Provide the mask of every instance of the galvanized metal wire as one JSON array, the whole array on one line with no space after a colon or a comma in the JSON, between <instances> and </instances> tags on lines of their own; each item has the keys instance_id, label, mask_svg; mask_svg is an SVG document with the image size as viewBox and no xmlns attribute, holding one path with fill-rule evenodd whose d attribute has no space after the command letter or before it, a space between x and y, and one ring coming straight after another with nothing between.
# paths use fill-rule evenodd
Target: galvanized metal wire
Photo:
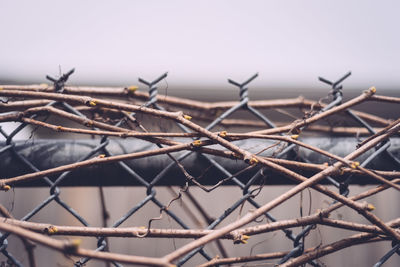
<instances>
[{"instance_id":1,"label":"galvanized metal wire","mask_svg":"<svg viewBox=\"0 0 400 267\"><path fill-rule=\"evenodd\" d=\"M68 255L76 255L82 257L73 265L82 267L93 258L110 262L115 266L121 266L125 263L153 266L183 266L195 255L202 255L204 262L203 266L213 266L260 260L275 259L274 264L281 266L296 266L306 263L316 266L321 266L317 258L354 245L378 241L391 242L393 248L373 266L380 266L389 258L399 252L400 233L398 229L400 218L386 223L371 212L375 209L373 203L363 203L358 200L391 188L399 191L400 161L390 149L391 139L399 135L400 123L399 119L393 121L349 109L365 101L382 101L400 104L400 98L375 96L376 90L373 86L353 99L343 103L343 83L352 73L347 73L335 82L319 77L321 81L330 86L331 101L327 103L299 98L283 100L250 101L248 92L250 83L257 78L258 73L241 83L231 79L227 81L239 89L239 102L206 103L175 97L159 97L157 85L167 77L167 72L150 82L140 77L139 82L145 85L148 93L142 93L136 85L118 88L71 87L66 84L74 69L58 78L47 76L53 85L5 85L0 87L0 95L3 99L0 108L0 123L15 121L21 123L9 134L0 127L0 132L6 140L0 149L0 156L7 154L29 171L13 177L0 177L0 186L3 191L34 181L43 181L49 188L49 196L36 207L18 220L3 210L3 217L9 217L0 222L1 236L1 252L14 266L23 266L20 260L8 250L8 237L15 234L27 241L44 245ZM84 214L80 214L61 198L62 183L75 171L86 166L104 165L113 162L146 191L146 196L107 228L95 229L87 221ZM60 132L69 132L98 137L98 144L77 161L46 170L41 170L18 150L20 143L14 140L15 136L30 125ZM111 236L142 238L164 237L173 238L197 238L161 258L116 254L106 240ZM344 120L353 119L355 126L341 128L341 134L362 135L359 145L353 152L345 156L334 155L303 142L302 136L313 134L329 136L337 134L337 130L318 124L330 116L341 116ZM219 241L223 239L231 239L236 244L246 244L249 237L267 231L282 231L293 246L292 250L254 256L228 257ZM312 188L332 198L330 207L321 207L316 214L295 218L291 221L278 219L269 211L308 187ZM187 189L197 186L208 193L223 185L228 181L242 191L242 196L218 217L210 218ZM305 241L308 235L319 224L326 224L340 228L358 230L360 234L323 247L307 247ZM191 229L185 220L173 212L169 207L183 195L187 195L208 221L206 229ZM259 203L256 197L265 186L265 174L272 170L284 179L288 178L298 183L292 189L267 203ZM65 225L41 224L30 222L33 216L51 204L56 204L74 217L84 227L78 228L69 228ZM168 155L169 162L155 177L145 177L126 162L131 159L144 158L154 155ZM109 150L110 138L139 138L157 146L149 150L136 153L116 155ZM199 178L189 172L184 160L194 155L221 174L213 187L204 186ZM177 196L166 203L158 198L156 186L167 180L172 169L184 176ZM119 227L139 210L146 209L150 202L160 209L160 217L150 218L146 227L126 229ZM262 110L268 108L283 109L297 107L301 115L294 121L281 125L272 121ZM343 205L356 211L372 224L368 225L330 219L330 213ZM271 156L267 157L236 145L234 140L263 139L275 140L273 145L261 149L272 151ZM360 175L371 179L381 185L358 196L349 197L350 193L349 185ZM48 237L56 234L91 236L96 239L97 247L95 251L82 249L77 241L61 241ZM147 116L174 124L173 131L155 131L139 116ZM215 160L214 155L247 164L240 172L233 173ZM232 212L242 209L245 202L255 208L232 223L220 226ZM166 215L176 222L180 229L156 229L151 224ZM298 147L303 147L329 159L327 163L313 162L298 153ZM368 169L371 163L383 156L394 166L390 171ZM45 120L51 115L79 123L80 127L68 127ZM228 120L237 111L249 112L258 121ZM222 257L211 254L204 245L216 240ZM245 226L261 216L268 218L268 222L255 227ZM213 131L217 126L224 128L228 125L242 128L245 132L232 132L227 130ZM370 150L374 151L362 162L357 161L357 157ZM334 186L338 192L329 189L321 184L322 180ZM306 169L312 169L312 176L304 177ZM303 226L298 233L290 229L295 226ZM175 151L185 151L178 156L174 155ZM247 173L246 180L238 177ZM34 266L33 256L29 266ZM249 131L250 126L259 128Z\"/></svg>"}]
</instances>

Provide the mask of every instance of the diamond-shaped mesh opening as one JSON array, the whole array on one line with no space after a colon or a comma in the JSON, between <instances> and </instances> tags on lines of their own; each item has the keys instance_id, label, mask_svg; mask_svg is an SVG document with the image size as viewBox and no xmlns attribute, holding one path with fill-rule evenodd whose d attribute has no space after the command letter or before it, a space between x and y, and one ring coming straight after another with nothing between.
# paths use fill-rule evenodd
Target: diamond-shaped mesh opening
<instances>
[{"instance_id":1,"label":"diamond-shaped mesh opening","mask_svg":"<svg viewBox=\"0 0 400 267\"><path fill-rule=\"evenodd\" d=\"M0 96L7 99L1 104L2 140L0 150L2 176L1 182L2 194L1 251L7 262L21 266L44 261L33 256L40 251L59 251L68 257L62 264L80 266L104 264L118 266L153 265L166 266L170 264L190 266L201 264L205 266L257 262L296 266L306 263L321 267L320 257L361 244L380 241L393 247L381 252L382 259L375 259L380 265L397 252L400 241L398 211L379 200L383 192L398 197L400 171L399 150L399 119L390 120L368 113L353 110L358 104L374 102L400 104L399 98L375 95L376 89L372 87L351 100L343 101L341 83L349 74L334 82L319 78L333 88L326 102L300 98L250 101L247 89L258 74L241 83L229 80L239 91L239 101L208 103L168 96L158 97L157 84L167 78L165 73L153 81L139 80L147 89L148 94L134 86L122 88L69 87L65 85L71 71L57 79L50 78L54 85L24 86L1 86ZM354 193L352 183L369 185ZM23 246L27 249L26 256L14 252ZM59 256L50 256L48 262L60 262ZM33 249L33 243L39 243L47 248Z\"/></svg>"}]
</instances>

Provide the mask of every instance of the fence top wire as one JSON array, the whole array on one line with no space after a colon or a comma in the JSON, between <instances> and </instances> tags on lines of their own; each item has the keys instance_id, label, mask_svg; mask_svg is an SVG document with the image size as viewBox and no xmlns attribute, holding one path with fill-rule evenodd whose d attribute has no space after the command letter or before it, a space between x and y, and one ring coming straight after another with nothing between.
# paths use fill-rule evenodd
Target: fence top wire
<instances>
[{"instance_id":1,"label":"fence top wire","mask_svg":"<svg viewBox=\"0 0 400 267\"><path fill-rule=\"evenodd\" d=\"M15 186L37 182L50 188L49 197L18 221L0 205L0 211L4 217L0 223L2 245L0 251L13 265L22 266L21 262L7 249L7 237L11 234L17 235L25 242L38 243L70 255L82 257L74 264L80 267L93 258L110 261L116 266L126 263L154 266L182 265L199 253L205 260L204 266L272 259L278 259L277 264L284 266L297 266L306 262L319 267L318 258L356 244L390 240L393 248L376 263L379 267L399 249L399 218L385 222L372 212L376 207L371 203L358 201L372 195L379 194L389 188L400 191L399 181L400 177L399 142L400 118L388 119L351 109L370 101L400 104L400 98L376 95L375 86L343 103L343 82L351 75L350 71L334 82L320 76L319 80L331 87L327 101L298 98L254 101L249 99L248 90L257 73L241 83L228 78L228 82L239 89L238 101L209 103L169 96L159 97L157 85L168 77L167 72L151 81L139 77L139 82L147 87L148 92L143 92L136 86L113 88L66 86L68 78L74 73L74 69L56 78L47 76L53 85L0 85L0 123L15 122L21 123L10 132L0 128L5 141L1 143L0 154L4 159L0 188L5 191ZM63 185L96 172L96 168L112 165L111 172L103 172L103 176L112 176L118 171L125 174L119 184L134 184L144 188L146 196L109 227L97 228L91 227L86 219L59 197ZM135 255L124 255L109 251L107 236L139 238L197 238L160 258ZM230 258L219 239L230 239L236 244L246 244L250 236L282 230L294 248L290 251L278 252ZM333 202L326 208L320 208L316 213L289 220L278 220L269 212L308 187L331 198ZM243 195L220 215L213 220L188 189L193 185L208 193L225 184L233 185L243 191ZM362 232L322 247L305 247L305 238L318 224ZM55 203L75 217L84 226L78 227L27 222L50 203ZM184 219L175 214L169 207L185 194L207 223L206 229L190 229ZM257 203L257 196L271 179L266 173L272 171L279 180L288 179L296 184L283 194L266 203ZM33 127L32 135L39 129L46 129L60 135L65 134L85 136L93 139L61 140L52 141L44 138L34 142L15 141L16 134L26 130L28 126ZM151 202L160 208L160 216L148 219L147 227L120 228L119 226L139 210L143 209ZM370 225L329 218L331 212L343 206L347 206L369 221ZM53 239L47 235L73 235L95 237L97 250L81 249L78 240L62 241ZM173 199L164 204L156 195L156 185L173 185L182 186ZM366 178L380 185L350 198L349 184ZM216 229L235 210L242 210L244 203L248 203L255 208L234 221ZM158 229L151 224L164 216L172 218L182 229ZM211 256L205 245L215 241L223 258ZM284 121L272 121L268 114L272 110L285 116ZM36 266L32 246L26 245L30 266ZM271 221L254 226L247 225L265 215ZM66 154L73 146L75 154L60 160L56 153ZM327 187L323 183L334 185L338 192ZM297 234L289 228L303 227ZM168 180L169 176L176 176L175 184ZM325 146L332 138L335 143ZM125 147L136 147L132 151Z\"/></svg>"}]
</instances>

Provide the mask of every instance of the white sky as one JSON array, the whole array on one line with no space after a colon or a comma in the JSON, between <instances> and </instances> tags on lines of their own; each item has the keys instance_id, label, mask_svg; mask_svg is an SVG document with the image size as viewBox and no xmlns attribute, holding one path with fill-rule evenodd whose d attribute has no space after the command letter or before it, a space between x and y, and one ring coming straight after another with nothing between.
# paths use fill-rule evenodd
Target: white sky
<instances>
[{"instance_id":1,"label":"white sky","mask_svg":"<svg viewBox=\"0 0 400 267\"><path fill-rule=\"evenodd\" d=\"M319 88L323 85L316 80L319 75L333 80L350 70L354 73L344 85L348 88L363 90L374 84L378 88L397 90L400 84L400 39L399 35L400 17L400 1L193 1L2 1L0 3L0 81L11 80L21 82L44 82L46 74L57 75L59 64L66 71L75 66L76 70L70 81L76 84L112 84L119 85L137 83L138 75L149 80L169 70L168 84L174 86L229 87L225 79L230 78L241 81L256 72L261 74L254 84L258 87L305 88Z\"/></svg>"}]
</instances>

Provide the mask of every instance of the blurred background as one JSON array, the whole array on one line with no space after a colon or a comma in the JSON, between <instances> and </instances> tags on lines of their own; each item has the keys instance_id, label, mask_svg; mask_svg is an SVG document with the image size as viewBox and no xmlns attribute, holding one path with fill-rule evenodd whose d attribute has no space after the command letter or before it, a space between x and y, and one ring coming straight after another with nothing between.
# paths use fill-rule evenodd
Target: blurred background
<instances>
[{"instance_id":1,"label":"blurred background","mask_svg":"<svg viewBox=\"0 0 400 267\"><path fill-rule=\"evenodd\" d=\"M243 81L258 71L259 76L250 86L250 99L268 99L303 95L315 100L327 94L330 87L318 81L318 75L334 81L349 71L353 74L344 83L344 93L347 98L358 94L372 86L376 86L380 94L400 96L400 38L398 33L400 2L394 1L165 1L0 1L0 84L29 84L46 82L45 75L57 76L73 68L77 69L68 81L69 85L107 85L124 86L137 84L138 76L150 81L168 70L169 76L160 88L160 93L207 101L239 99L237 89L227 83L227 78ZM352 249L320 259L328 266L371 266L391 248L387 243L380 245L367 245L357 250ZM92 225L100 226L102 221L99 206L99 195L96 188L67 188L63 190L64 200L83 214ZM19 219L48 196L48 189L17 188L13 191L0 194L0 201ZM125 239L121 241L110 240L112 251L145 256L161 256L182 245L180 240L163 240L154 247L152 242ZM139 188L113 188L105 188L105 196L110 213L112 223L142 198L145 193ZM270 234L261 236L246 248L229 245L229 256L249 255L250 247L253 254L289 249L291 244L282 237ZM232 188L220 188L215 195L194 192L211 213L217 215L232 204L241 192ZM80 224L59 207L53 205L34 217L32 221L71 225ZM44 248L39 248L38 266L73 266L72 260ZM340 236L321 227L321 231L312 233L310 245L327 244L350 234L345 232ZM299 198L293 198L274 214L283 219L298 216ZM145 225L148 219L158 215L159 209L147 209L148 214L136 214L126 226ZM267 201L290 187L280 186L264 190L259 197L260 202ZM380 106L378 111L390 117L398 117L399 110L389 106ZM399 212L391 209L376 214L386 220L399 217ZM19 240L10 238L10 250L17 254L22 245ZM317 208L326 200L321 195L313 193L312 198ZM344 211L334 216L350 220L360 218ZM167 202L172 197L167 189L160 189L160 198ZM177 227L166 219L154 225L160 227ZM394 256L385 266L400 266L399 257ZM399 192L391 191L387 193L388 200L399 199ZM196 257L186 266L192 266L204 260ZM367 187L353 187L352 193L364 191ZM90 240L82 245L94 248L96 243ZM22 139L29 137L30 132L18 136ZM95 260L87 266L101 266ZM378 206L387 200L375 200Z\"/></svg>"},{"instance_id":2,"label":"blurred background","mask_svg":"<svg viewBox=\"0 0 400 267\"><path fill-rule=\"evenodd\" d=\"M225 79L243 80L258 71L261 75L252 85L252 91L260 90L266 94L277 94L283 91L294 91L296 96L300 93L321 90L317 77L321 76L334 80L351 70L354 74L345 83L345 90L364 90L373 85L379 90L396 91L400 83L400 50L400 39L397 30L400 20L397 13L400 7L399 1L333 1L324 2L316 1L209 1L56 1L1 1L0 32L0 83L45 83L45 74L57 75L60 67L64 73L75 66L76 72L70 79L70 84L124 85L136 83L139 76L150 80L169 70L168 83L171 90L181 90L186 96L208 95L207 90L222 92L228 96L230 87Z\"/></svg>"}]
</instances>

